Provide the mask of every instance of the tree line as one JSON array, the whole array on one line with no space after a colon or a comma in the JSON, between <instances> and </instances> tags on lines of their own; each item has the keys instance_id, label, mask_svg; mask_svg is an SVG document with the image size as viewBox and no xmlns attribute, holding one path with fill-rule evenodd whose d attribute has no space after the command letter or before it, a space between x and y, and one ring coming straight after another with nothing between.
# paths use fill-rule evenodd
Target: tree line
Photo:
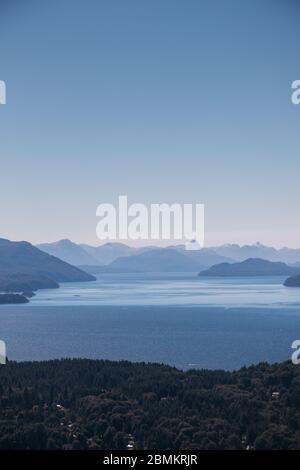
<instances>
[{"instance_id":1,"label":"tree line","mask_svg":"<svg viewBox=\"0 0 300 470\"><path fill-rule=\"evenodd\" d=\"M286 449L300 449L300 368L289 363L271 365L264 363L234 372L199 370L181 371L165 365L80 359L64 359L49 361L20 363L10 362L0 368L0 449L141 449Z\"/></svg>"}]
</instances>

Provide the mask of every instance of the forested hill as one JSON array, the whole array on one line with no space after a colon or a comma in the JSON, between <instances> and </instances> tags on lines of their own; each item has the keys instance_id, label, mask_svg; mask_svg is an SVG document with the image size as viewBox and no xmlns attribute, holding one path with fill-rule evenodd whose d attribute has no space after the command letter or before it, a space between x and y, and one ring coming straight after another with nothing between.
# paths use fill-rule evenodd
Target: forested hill
<instances>
[{"instance_id":1,"label":"forested hill","mask_svg":"<svg viewBox=\"0 0 300 470\"><path fill-rule=\"evenodd\" d=\"M237 263L223 263L215 265L208 269L199 273L199 276L218 277L262 276L290 276L299 274L300 267L289 266L281 262L271 262L266 260L253 258Z\"/></svg>"},{"instance_id":2,"label":"forested hill","mask_svg":"<svg viewBox=\"0 0 300 470\"><path fill-rule=\"evenodd\" d=\"M93 276L55 257L43 252L27 242L14 242L0 238L0 291L7 292L13 292L32 291L44 288L56 288L59 282L79 282L96 280Z\"/></svg>"},{"instance_id":3,"label":"forested hill","mask_svg":"<svg viewBox=\"0 0 300 470\"><path fill-rule=\"evenodd\" d=\"M300 367L287 363L276 365L261 364L232 373L221 371L194 371L183 372L167 366L151 364L134 364L127 362L118 362L83 360L59 360L46 362L22 363L9 362L6 366L0 366L0 449L126 449L128 445L138 449L241 449L245 448L266 449L300 449Z\"/></svg>"}]
</instances>

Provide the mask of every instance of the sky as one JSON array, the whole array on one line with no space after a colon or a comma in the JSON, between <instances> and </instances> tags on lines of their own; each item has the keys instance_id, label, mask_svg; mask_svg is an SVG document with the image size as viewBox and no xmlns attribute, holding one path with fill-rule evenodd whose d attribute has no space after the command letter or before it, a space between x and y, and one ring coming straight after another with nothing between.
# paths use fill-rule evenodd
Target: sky
<instances>
[{"instance_id":1,"label":"sky","mask_svg":"<svg viewBox=\"0 0 300 470\"><path fill-rule=\"evenodd\" d=\"M299 188L300 107L291 104L291 83L300 78L299 40L300 4L294 0L92 0L0 0L0 77L7 85L7 104L0 106L0 160L1 164L0 205L0 236L14 240L27 240L33 243L49 242L64 238L96 245L96 208L101 202L116 203L119 195L127 195L130 203L205 203L205 237L207 246L229 243L262 243L275 246L300 247Z\"/></svg>"}]
</instances>

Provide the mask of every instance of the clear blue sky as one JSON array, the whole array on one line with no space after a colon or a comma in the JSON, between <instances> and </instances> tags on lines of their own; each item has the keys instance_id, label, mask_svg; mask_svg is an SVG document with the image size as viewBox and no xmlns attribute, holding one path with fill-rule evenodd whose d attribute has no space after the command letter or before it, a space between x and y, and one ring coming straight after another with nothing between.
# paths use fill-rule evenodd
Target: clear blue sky
<instances>
[{"instance_id":1,"label":"clear blue sky","mask_svg":"<svg viewBox=\"0 0 300 470\"><path fill-rule=\"evenodd\" d=\"M105 0L0 0L0 78L7 83L7 106L0 106L0 143L1 173L0 236L12 239L26 239L34 243L70 238L77 242L97 243L95 210L99 202L115 202L119 194L127 194L130 202L157 203L161 202L204 203L206 207L206 243L210 245L230 242L249 243L259 241L278 246L300 246L299 189L300 161L300 108L291 104L291 82L300 78L299 39L300 4L295 0Z\"/></svg>"}]
</instances>

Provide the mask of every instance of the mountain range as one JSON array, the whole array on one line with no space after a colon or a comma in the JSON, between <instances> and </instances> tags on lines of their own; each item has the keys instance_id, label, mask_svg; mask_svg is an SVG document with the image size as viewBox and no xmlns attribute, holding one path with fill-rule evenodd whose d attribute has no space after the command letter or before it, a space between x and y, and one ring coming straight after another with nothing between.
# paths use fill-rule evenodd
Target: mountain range
<instances>
[{"instance_id":1,"label":"mountain range","mask_svg":"<svg viewBox=\"0 0 300 470\"><path fill-rule=\"evenodd\" d=\"M250 258L259 258L274 262L281 262L296 266L300 261L300 249L283 248L278 250L272 247L268 247L261 244L247 245L242 246L235 244L209 248L204 248L200 250L186 250L184 245L177 245L164 248L151 246L139 248L134 248L122 243L106 243L96 247L85 244L77 244L69 240L61 240L55 243L39 244L37 248L76 266L83 267L90 272L148 272L154 269L163 272L174 270L180 272L197 271L222 263L232 263L244 261Z\"/></svg>"},{"instance_id":2,"label":"mountain range","mask_svg":"<svg viewBox=\"0 0 300 470\"><path fill-rule=\"evenodd\" d=\"M172 248L159 248L161 249L150 250L136 255L126 256L118 258L109 265L107 269L117 272L196 272L203 267L198 260L184 254Z\"/></svg>"},{"instance_id":3,"label":"mountain range","mask_svg":"<svg viewBox=\"0 0 300 470\"><path fill-rule=\"evenodd\" d=\"M87 265L93 266L96 265L108 265L118 258L125 256L135 255L151 249L155 249L155 247L150 247L134 248L122 243L107 243L96 247L85 244L77 244L67 239L63 239L53 243L37 244L37 248L49 254L57 257L67 262L76 266Z\"/></svg>"},{"instance_id":4,"label":"mountain range","mask_svg":"<svg viewBox=\"0 0 300 470\"><path fill-rule=\"evenodd\" d=\"M109 272L131 273L136 272L198 272L200 276L262 276L266 275L299 276L287 281L285 285L299 285L300 264L296 262L299 250L284 249L278 250L258 244L251 246L239 247L235 245L197 250L186 250L183 244L166 248L156 247L133 248L121 243L110 243L97 247L92 247L85 245L78 245L68 240L64 240L51 244L40 245L36 247L27 242L14 242L4 239L0 239L0 292L27 292L26 297L30 297L31 292L38 289L59 287L58 283L96 280L92 273ZM284 255L293 263L289 265L280 261L274 261L258 258L248 258L242 261L236 261L232 258L226 257L225 254L241 258L249 253L260 253L262 257L268 255L273 259ZM74 266L69 262L84 264L85 270ZM47 250L50 254L42 250Z\"/></svg>"},{"instance_id":5,"label":"mountain range","mask_svg":"<svg viewBox=\"0 0 300 470\"><path fill-rule=\"evenodd\" d=\"M293 249L285 247L278 249L271 247L266 246L258 242L258 243L251 245L245 245L241 246L237 244L222 245L222 246L212 248L217 254L228 257L236 261L244 261L250 258L259 258L275 262L282 262L290 264L300 263L300 249Z\"/></svg>"},{"instance_id":6,"label":"mountain range","mask_svg":"<svg viewBox=\"0 0 300 470\"><path fill-rule=\"evenodd\" d=\"M300 273L299 275L293 276L288 278L284 283L285 286L288 287L296 287L300 288Z\"/></svg>"}]
</instances>

